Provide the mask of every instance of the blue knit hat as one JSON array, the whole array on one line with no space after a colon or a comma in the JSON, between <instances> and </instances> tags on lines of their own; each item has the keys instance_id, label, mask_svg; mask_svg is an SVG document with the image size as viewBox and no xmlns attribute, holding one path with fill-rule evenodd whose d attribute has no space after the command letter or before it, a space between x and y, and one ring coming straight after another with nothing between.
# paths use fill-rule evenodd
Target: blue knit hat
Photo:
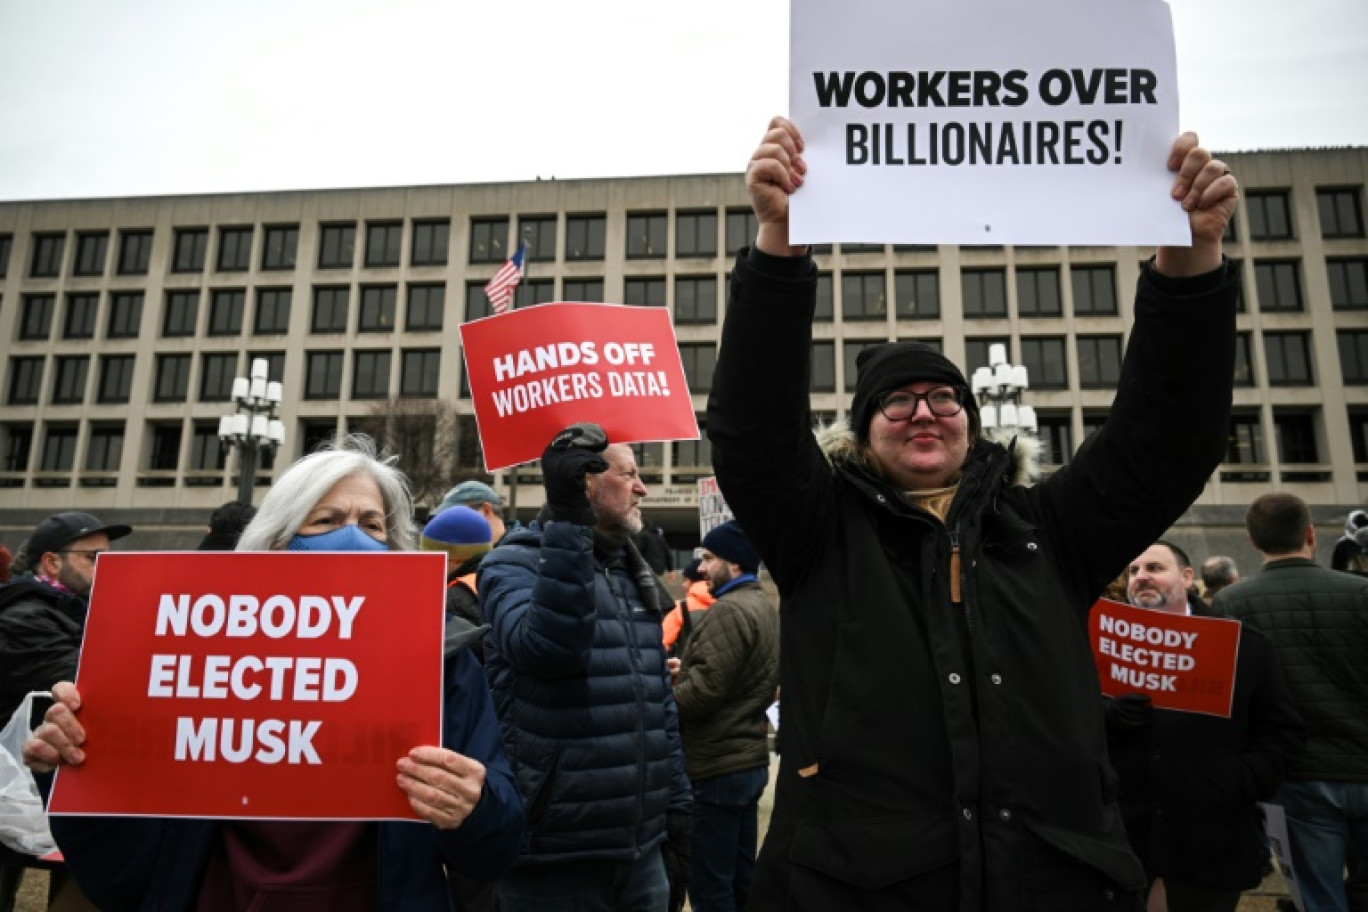
<instances>
[{"instance_id":1,"label":"blue knit hat","mask_svg":"<svg viewBox=\"0 0 1368 912\"><path fill-rule=\"evenodd\" d=\"M737 564L743 572L753 574L757 572L761 562L758 554L741 526L733 519L715 527L705 535L700 546L727 562Z\"/></svg>"},{"instance_id":2,"label":"blue knit hat","mask_svg":"<svg viewBox=\"0 0 1368 912\"><path fill-rule=\"evenodd\" d=\"M492 548L492 532L490 524L481 513L467 506L459 505L447 508L429 520L420 537L420 549L428 551L444 551L448 553L454 566L473 556L486 553Z\"/></svg>"}]
</instances>

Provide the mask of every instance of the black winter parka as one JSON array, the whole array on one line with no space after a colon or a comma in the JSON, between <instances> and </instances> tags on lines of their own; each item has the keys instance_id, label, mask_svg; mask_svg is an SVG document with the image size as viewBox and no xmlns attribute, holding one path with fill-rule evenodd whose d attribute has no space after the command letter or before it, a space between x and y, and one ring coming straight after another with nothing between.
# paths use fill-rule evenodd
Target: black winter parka
<instances>
[{"instance_id":1,"label":"black winter parka","mask_svg":"<svg viewBox=\"0 0 1368 912\"><path fill-rule=\"evenodd\" d=\"M30 691L49 690L57 681L74 679L78 663L87 609L86 599L36 579L20 578L0 588L0 728L8 721L16 708Z\"/></svg>"},{"instance_id":2,"label":"black winter parka","mask_svg":"<svg viewBox=\"0 0 1368 912\"><path fill-rule=\"evenodd\" d=\"M757 873L751 909L904 908L1053 912L1127 908L1145 878L1123 832L1105 747L1098 680L1088 643L1086 617L1103 586L1185 512L1223 456L1231 397L1237 276L1227 263L1209 276L1173 281L1146 269L1139 283L1135 322L1111 416L1065 467L1037 487L1022 486L1013 452L982 439L973 446L945 523L910 504L863 464L851 433L823 450L811 430L808 371L817 273L809 258L782 259L744 250L737 259L706 423L721 489L772 573L781 594L781 725L784 741L774 814ZM960 556L962 603L952 604L949 576L954 551Z\"/></svg>"}]
</instances>

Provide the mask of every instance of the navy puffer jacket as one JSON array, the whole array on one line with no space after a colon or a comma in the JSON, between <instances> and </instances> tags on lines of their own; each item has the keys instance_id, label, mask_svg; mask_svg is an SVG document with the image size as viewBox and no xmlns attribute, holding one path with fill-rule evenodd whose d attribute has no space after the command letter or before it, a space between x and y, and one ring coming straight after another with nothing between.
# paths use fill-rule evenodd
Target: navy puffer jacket
<instances>
[{"instance_id":1,"label":"navy puffer jacket","mask_svg":"<svg viewBox=\"0 0 1368 912\"><path fill-rule=\"evenodd\" d=\"M670 687L661 637L661 601L649 569L630 545L617 556L595 551L593 531L577 524L555 521L514 532L481 562L478 585L483 611L494 632L485 642L486 669L518 783L528 807L528 830L519 865L584 859L633 861L665 840L667 811L690 809L690 787L685 773L676 707Z\"/></svg>"}]
</instances>

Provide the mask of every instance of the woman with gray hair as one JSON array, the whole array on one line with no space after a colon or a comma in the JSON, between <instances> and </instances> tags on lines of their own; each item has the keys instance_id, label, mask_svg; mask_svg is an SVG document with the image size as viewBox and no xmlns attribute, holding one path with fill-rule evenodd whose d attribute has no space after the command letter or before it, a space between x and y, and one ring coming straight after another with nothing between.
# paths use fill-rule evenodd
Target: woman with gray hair
<instances>
[{"instance_id":1,"label":"woman with gray hair","mask_svg":"<svg viewBox=\"0 0 1368 912\"><path fill-rule=\"evenodd\" d=\"M482 668L467 647L485 631L458 620L447 624L442 746L417 746L397 760L397 784L423 822L310 821L60 817L51 826L70 870L86 895L102 909L290 910L442 910L468 908L448 888L447 871L481 881L497 880L512 866L522 834L524 814ZM411 502L405 478L389 460L378 457L371 439L357 435L302 458L281 475L240 540L237 550L396 551L414 548ZM62 682L53 687L54 705L24 747L25 762L37 771L83 763L88 746L78 715L82 701L73 683Z\"/></svg>"}]
</instances>

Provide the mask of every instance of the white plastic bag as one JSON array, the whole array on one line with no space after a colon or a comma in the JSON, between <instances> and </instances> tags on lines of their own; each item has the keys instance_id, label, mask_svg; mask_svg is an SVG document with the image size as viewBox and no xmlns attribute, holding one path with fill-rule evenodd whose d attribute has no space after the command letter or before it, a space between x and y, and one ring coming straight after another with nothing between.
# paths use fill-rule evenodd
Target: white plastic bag
<instances>
[{"instance_id":1,"label":"white plastic bag","mask_svg":"<svg viewBox=\"0 0 1368 912\"><path fill-rule=\"evenodd\" d=\"M32 772L22 764L22 745L31 733L30 720L34 698L49 696L44 692L33 692L27 695L0 733L0 843L18 852L37 856L46 854L56 849L48 825L44 808Z\"/></svg>"}]
</instances>

